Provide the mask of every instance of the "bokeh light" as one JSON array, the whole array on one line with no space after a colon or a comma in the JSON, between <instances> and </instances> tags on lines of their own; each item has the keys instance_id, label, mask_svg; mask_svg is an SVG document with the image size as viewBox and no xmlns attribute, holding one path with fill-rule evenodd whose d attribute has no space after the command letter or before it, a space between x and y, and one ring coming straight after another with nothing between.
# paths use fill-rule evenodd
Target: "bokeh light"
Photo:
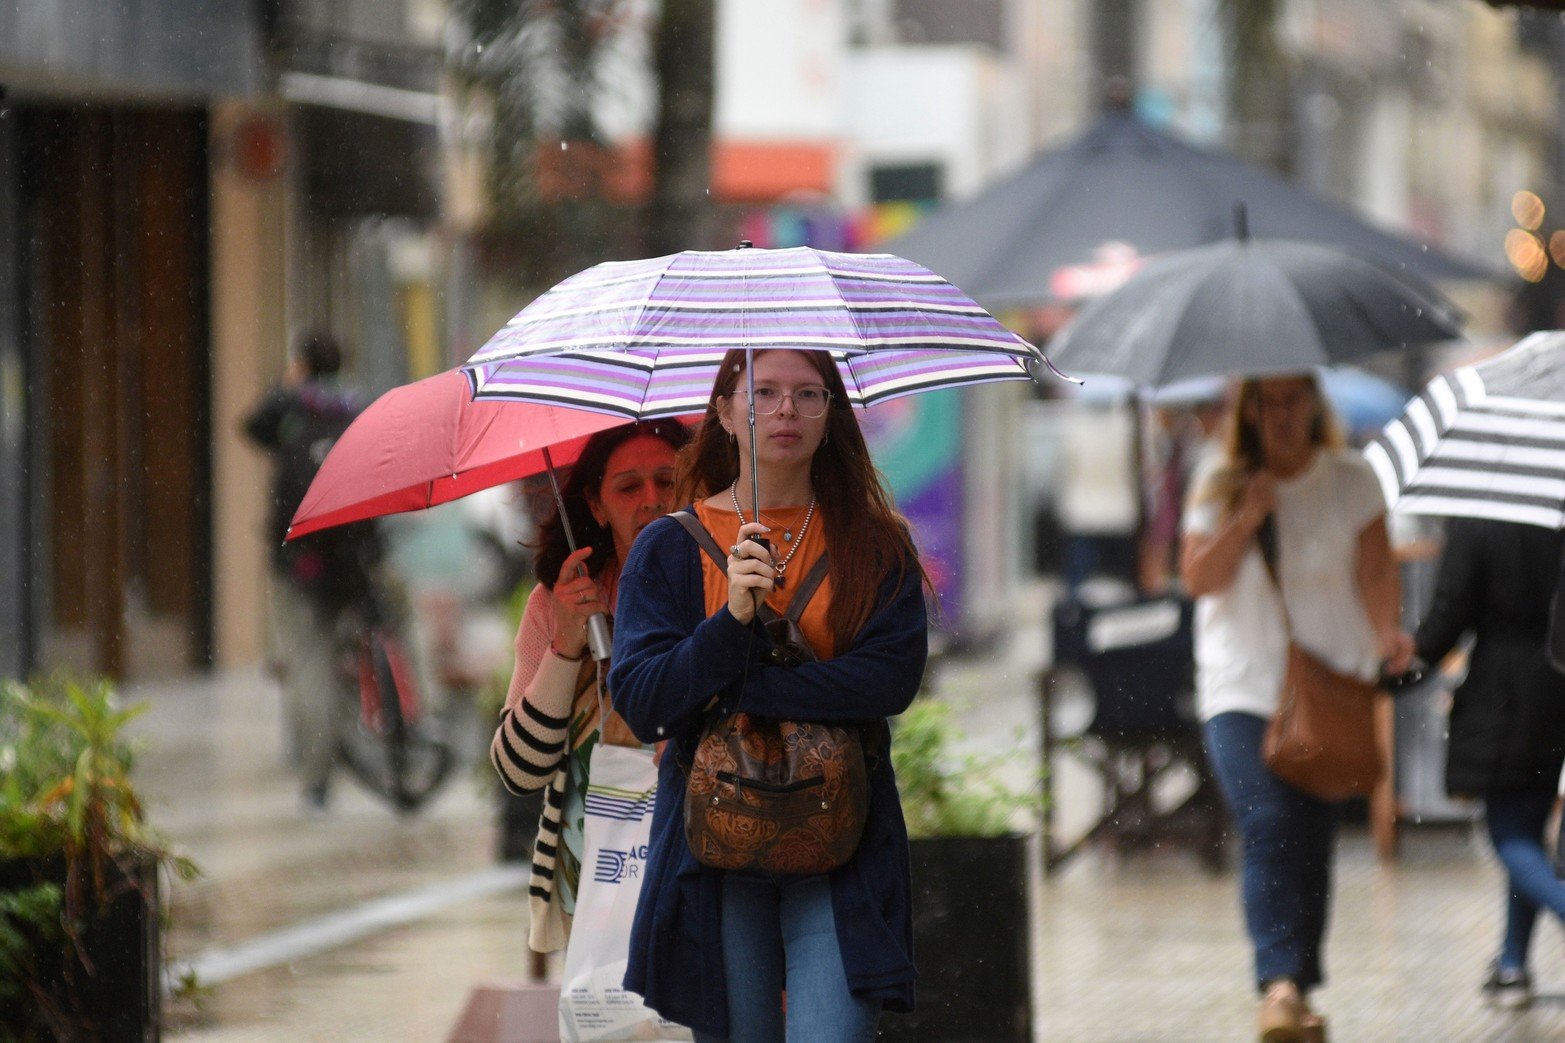
<instances>
[{"instance_id":1,"label":"bokeh light","mask_svg":"<svg viewBox=\"0 0 1565 1043\"><path fill-rule=\"evenodd\" d=\"M1549 255L1539 237L1531 232L1513 228L1505 237L1504 246L1506 257L1520 276L1530 282L1538 282L1546 272L1549 261Z\"/></svg>"},{"instance_id":2,"label":"bokeh light","mask_svg":"<svg viewBox=\"0 0 1565 1043\"><path fill-rule=\"evenodd\" d=\"M1555 264L1561 268L1565 268L1565 230L1557 230L1550 234L1548 242L1548 252Z\"/></svg>"},{"instance_id":3,"label":"bokeh light","mask_svg":"<svg viewBox=\"0 0 1565 1043\"><path fill-rule=\"evenodd\" d=\"M1545 206L1539 196L1528 190L1521 190L1514 194L1511 203L1512 213L1518 225L1529 231L1536 231L1541 225L1545 215Z\"/></svg>"}]
</instances>

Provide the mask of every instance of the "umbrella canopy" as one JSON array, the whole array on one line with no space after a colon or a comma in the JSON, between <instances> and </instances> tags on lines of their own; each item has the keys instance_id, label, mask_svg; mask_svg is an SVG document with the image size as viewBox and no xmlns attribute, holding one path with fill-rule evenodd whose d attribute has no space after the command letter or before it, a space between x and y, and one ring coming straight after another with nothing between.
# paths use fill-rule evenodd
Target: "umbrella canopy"
<instances>
[{"instance_id":1,"label":"umbrella canopy","mask_svg":"<svg viewBox=\"0 0 1565 1043\"><path fill-rule=\"evenodd\" d=\"M667 416L704 409L718 363L728 349L780 347L832 351L853 404L863 406L920 391L997 380L1030 378L1029 362L1043 361L1041 354L947 281L897 256L834 253L803 248L686 252L645 260L603 263L567 279L534 301L485 344L465 365L475 397L562 404L633 418Z\"/></svg>"},{"instance_id":2,"label":"umbrella canopy","mask_svg":"<svg viewBox=\"0 0 1565 1043\"><path fill-rule=\"evenodd\" d=\"M1161 386L1187 378L1217 374L1261 375L1297 372L1352 360L1389 348L1450 339L1460 335L1457 309L1431 291L1418 290L1389 272L1340 251L1311 243L1246 238L1241 220L1241 238L1173 253L1149 264L1118 289L1085 306L1051 344L1051 355L1067 371L1118 375L1144 385Z\"/></svg>"},{"instance_id":3,"label":"umbrella canopy","mask_svg":"<svg viewBox=\"0 0 1565 1043\"><path fill-rule=\"evenodd\" d=\"M1039 306L1078 298L1071 275L1089 276L1099 255L1109 253L1153 256L1217 241L1227 234L1232 207L1241 201L1254 209L1256 235L1330 244L1395 271L1428 279L1497 279L1497 272L1377 228L1359 216L1296 185L1224 154L1198 148L1145 124L1127 111L1114 111L1106 115L1062 147L1040 153L1028 166L967 202L942 209L884 247L945 275L990 308Z\"/></svg>"},{"instance_id":4,"label":"umbrella canopy","mask_svg":"<svg viewBox=\"0 0 1565 1043\"><path fill-rule=\"evenodd\" d=\"M1462 367L1434 379L1364 452L1392 507L1413 513L1496 519L1554 528L1565 528L1565 331L1550 331L1531 335L1506 352L1478 364Z\"/></svg>"},{"instance_id":5,"label":"umbrella canopy","mask_svg":"<svg viewBox=\"0 0 1565 1043\"><path fill-rule=\"evenodd\" d=\"M428 508L510 481L545 471L544 449L551 448L555 465L572 463L590 434L622 423L622 418L545 405L472 401L468 380L455 369L390 390L375 401L351 424L327 455L294 516L288 537L295 538L320 529L383 515Z\"/></svg>"}]
</instances>

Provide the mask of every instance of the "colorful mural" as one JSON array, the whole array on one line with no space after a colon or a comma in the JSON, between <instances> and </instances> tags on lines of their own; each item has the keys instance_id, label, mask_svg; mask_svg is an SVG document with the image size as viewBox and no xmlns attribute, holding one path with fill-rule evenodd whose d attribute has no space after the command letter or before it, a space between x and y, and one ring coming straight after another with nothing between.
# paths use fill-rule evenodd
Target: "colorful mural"
<instances>
[{"instance_id":1,"label":"colorful mural","mask_svg":"<svg viewBox=\"0 0 1565 1043\"><path fill-rule=\"evenodd\" d=\"M957 632L961 630L964 535L964 495L962 477L962 391L941 391L898 399L869 409L862 415L864 431L877 464L887 478L899 509L911 522L918 545L940 601L941 618L932 622L944 631Z\"/></svg>"}]
</instances>

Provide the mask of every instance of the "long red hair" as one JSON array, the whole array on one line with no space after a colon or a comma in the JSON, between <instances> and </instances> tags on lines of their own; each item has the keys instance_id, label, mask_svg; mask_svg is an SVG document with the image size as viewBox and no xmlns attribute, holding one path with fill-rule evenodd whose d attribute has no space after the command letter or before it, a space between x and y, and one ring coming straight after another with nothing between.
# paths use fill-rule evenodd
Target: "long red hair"
<instances>
[{"instance_id":1,"label":"long red hair","mask_svg":"<svg viewBox=\"0 0 1565 1043\"><path fill-rule=\"evenodd\" d=\"M811 481L821 505L832 586L828 618L836 649L846 650L877 608L876 599L881 582L895 569L900 578L911 567L927 586L930 580L920 561L907 524L894 508L883 477L874 465L838 369L827 351L799 351L819 374L830 395L825 438L811 461ZM733 395L745 368L746 350L733 348L726 353L711 392L705 416L693 440L678 453L674 498L680 503L694 502L726 490L739 476L739 450L719 422L719 402ZM758 359L765 351L752 352Z\"/></svg>"}]
</instances>

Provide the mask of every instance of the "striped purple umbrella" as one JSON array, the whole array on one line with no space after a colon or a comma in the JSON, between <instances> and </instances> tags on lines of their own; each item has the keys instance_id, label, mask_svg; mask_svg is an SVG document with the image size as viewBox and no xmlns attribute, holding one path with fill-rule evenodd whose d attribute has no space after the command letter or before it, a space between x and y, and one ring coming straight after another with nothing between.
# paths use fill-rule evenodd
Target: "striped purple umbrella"
<instances>
[{"instance_id":1,"label":"striped purple umbrella","mask_svg":"<svg viewBox=\"0 0 1565 1043\"><path fill-rule=\"evenodd\" d=\"M803 248L690 251L652 259L602 263L562 282L530 304L489 340L464 366L476 396L561 404L638 418L675 415L703 409L723 353L735 347L825 350L833 353L853 404L864 406L915 392L991 381L1031 378L1030 363L1048 360L955 287L923 267L896 256L836 253Z\"/></svg>"}]
</instances>

